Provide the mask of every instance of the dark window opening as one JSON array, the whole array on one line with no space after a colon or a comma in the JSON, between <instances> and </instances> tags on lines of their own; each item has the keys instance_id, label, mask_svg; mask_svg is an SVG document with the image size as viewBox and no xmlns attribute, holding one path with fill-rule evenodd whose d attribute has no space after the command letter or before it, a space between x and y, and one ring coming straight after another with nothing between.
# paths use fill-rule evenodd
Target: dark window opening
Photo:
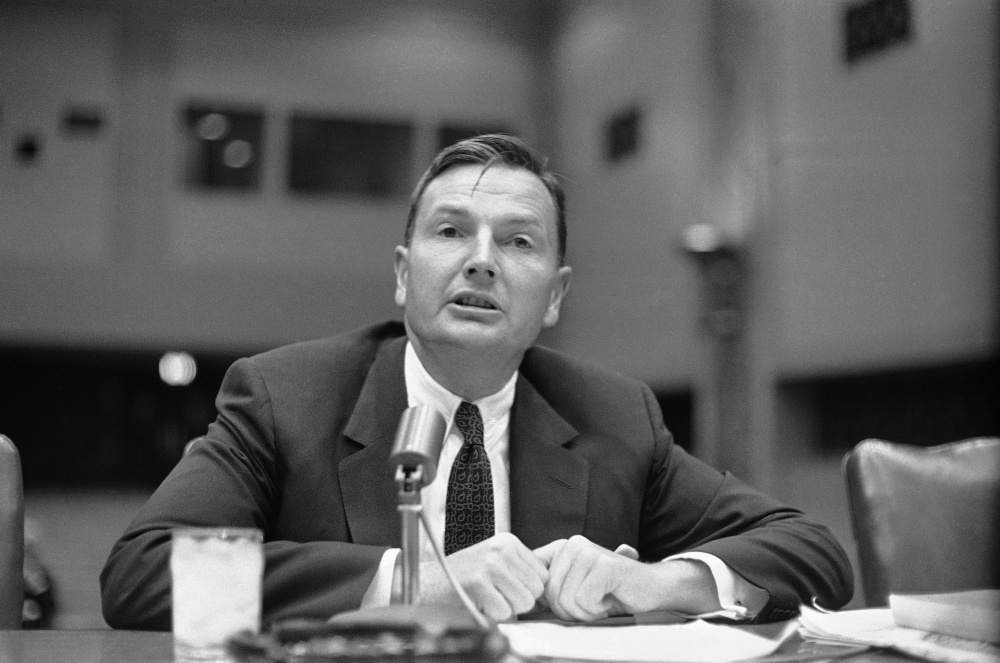
<instances>
[{"instance_id":1,"label":"dark window opening","mask_svg":"<svg viewBox=\"0 0 1000 663\"><path fill-rule=\"evenodd\" d=\"M412 148L414 131L412 124L382 122L303 115L294 115L291 120L288 184L290 190L298 193L344 195L360 195L381 198L408 196L413 183L411 179Z\"/></svg>"}]
</instances>

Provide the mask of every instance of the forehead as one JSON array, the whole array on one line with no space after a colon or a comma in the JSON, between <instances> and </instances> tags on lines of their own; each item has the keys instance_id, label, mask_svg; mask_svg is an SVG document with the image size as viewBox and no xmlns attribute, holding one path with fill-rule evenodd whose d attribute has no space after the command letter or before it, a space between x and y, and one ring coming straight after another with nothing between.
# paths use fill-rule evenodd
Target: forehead
<instances>
[{"instance_id":1,"label":"forehead","mask_svg":"<svg viewBox=\"0 0 1000 663\"><path fill-rule=\"evenodd\" d=\"M428 184L421 198L418 210L418 218L445 211L475 213L493 213L531 217L544 222L551 221L551 228L555 229L557 213L553 197L540 178L526 169L504 165L493 165L486 167L479 164L467 164L450 168L442 173Z\"/></svg>"}]
</instances>

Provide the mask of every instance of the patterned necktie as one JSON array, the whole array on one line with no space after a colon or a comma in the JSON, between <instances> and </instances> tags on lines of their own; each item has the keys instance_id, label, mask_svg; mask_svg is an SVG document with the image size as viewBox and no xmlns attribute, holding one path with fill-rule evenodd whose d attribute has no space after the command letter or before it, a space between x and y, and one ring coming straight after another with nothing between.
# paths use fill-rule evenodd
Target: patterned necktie
<instances>
[{"instance_id":1,"label":"patterned necktie","mask_svg":"<svg viewBox=\"0 0 1000 663\"><path fill-rule=\"evenodd\" d=\"M462 402L456 412L455 423L465 440L455 460L450 473L445 510L445 555L451 554L492 536L495 532L493 489L490 464L484 445L484 423L478 407L469 402Z\"/></svg>"}]
</instances>

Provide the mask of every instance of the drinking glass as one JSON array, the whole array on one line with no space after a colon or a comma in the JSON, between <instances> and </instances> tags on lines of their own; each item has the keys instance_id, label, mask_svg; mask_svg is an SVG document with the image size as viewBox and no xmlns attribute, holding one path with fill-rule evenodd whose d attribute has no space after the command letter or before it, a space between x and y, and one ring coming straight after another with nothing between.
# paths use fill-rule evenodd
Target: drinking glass
<instances>
[{"instance_id":1,"label":"drinking glass","mask_svg":"<svg viewBox=\"0 0 1000 663\"><path fill-rule=\"evenodd\" d=\"M226 661L225 645L228 638L244 629L258 634L260 629L262 597L263 559L262 531L252 528L205 527L173 529L170 561L172 580L172 613L175 657L176 661Z\"/></svg>"}]
</instances>

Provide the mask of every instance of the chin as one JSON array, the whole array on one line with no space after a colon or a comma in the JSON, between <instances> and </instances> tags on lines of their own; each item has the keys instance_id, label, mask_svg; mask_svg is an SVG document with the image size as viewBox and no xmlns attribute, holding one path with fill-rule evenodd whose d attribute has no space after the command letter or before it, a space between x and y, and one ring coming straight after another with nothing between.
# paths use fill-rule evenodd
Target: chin
<instances>
[{"instance_id":1,"label":"chin","mask_svg":"<svg viewBox=\"0 0 1000 663\"><path fill-rule=\"evenodd\" d=\"M454 345L467 349L474 349L486 352L505 352L514 353L524 349L512 346L512 337L509 332L480 325L469 325L461 329L450 330L446 335L447 341Z\"/></svg>"},{"instance_id":2,"label":"chin","mask_svg":"<svg viewBox=\"0 0 1000 663\"><path fill-rule=\"evenodd\" d=\"M446 324L414 330L419 338L423 339L426 344L448 345L459 348L486 352L515 354L523 351L530 347L536 337L524 338L520 335L515 335L507 325L488 324L474 320L449 320ZM525 342L519 343L519 338Z\"/></svg>"},{"instance_id":3,"label":"chin","mask_svg":"<svg viewBox=\"0 0 1000 663\"><path fill-rule=\"evenodd\" d=\"M455 345L472 348L479 348L484 349L497 348L503 345L506 339L505 335L495 333L495 332L483 330L464 330L460 332L449 334L448 339Z\"/></svg>"}]
</instances>

